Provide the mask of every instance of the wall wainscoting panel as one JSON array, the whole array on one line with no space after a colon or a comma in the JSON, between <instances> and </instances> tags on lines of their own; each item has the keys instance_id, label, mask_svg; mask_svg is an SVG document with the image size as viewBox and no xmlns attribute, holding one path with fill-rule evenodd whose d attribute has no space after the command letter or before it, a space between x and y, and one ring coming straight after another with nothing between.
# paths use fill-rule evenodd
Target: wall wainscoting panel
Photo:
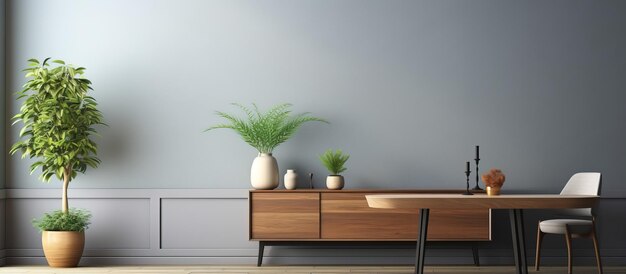
<instances>
[{"instance_id":1,"label":"wall wainscoting panel","mask_svg":"<svg viewBox=\"0 0 626 274\"><path fill-rule=\"evenodd\" d=\"M248 221L247 217L248 205L240 199L211 199L189 198L161 199L161 248L166 250L175 249L253 249L257 246L248 240ZM226 234L224 228L228 228Z\"/></svg>"},{"instance_id":2,"label":"wall wainscoting panel","mask_svg":"<svg viewBox=\"0 0 626 274\"><path fill-rule=\"evenodd\" d=\"M5 192L4 190L0 190L0 266L1 266L5 265L6 261L5 241L6 233L5 234L6 228L6 214L5 216L6 208Z\"/></svg>"},{"instance_id":3,"label":"wall wainscoting panel","mask_svg":"<svg viewBox=\"0 0 626 274\"><path fill-rule=\"evenodd\" d=\"M92 223L86 233L86 249L150 249L149 237L150 221L149 199L90 198L92 199L75 198L70 201L70 207L87 209L93 214ZM25 199L7 199L7 249L38 249L41 245L41 235L32 225L32 219L41 217L43 213L60 207L60 199L41 198Z\"/></svg>"},{"instance_id":4,"label":"wall wainscoting panel","mask_svg":"<svg viewBox=\"0 0 626 274\"><path fill-rule=\"evenodd\" d=\"M248 189L70 189L70 206L91 210L93 217L92 224L87 232L87 243L82 265L132 264L255 264L258 250L258 243L248 241ZM6 210L1 210L4 205L0 201L0 214L6 211L6 252L0 251L0 259L6 257L7 264L45 264L40 243L40 235L32 226L31 219L40 217L42 213L59 207L59 189L6 189ZM301 247L266 247L264 264L413 264L414 251L411 246L404 248L391 248L387 246L374 245L366 248ZM618 198L601 199L599 225L600 240L605 265L620 265L626 257L623 238L617 228L610 225L610 219L623 215L626 208L626 199ZM478 244L482 264L512 264L507 212L494 211L493 242ZM428 250L427 263L438 264L472 264L472 255L469 244L439 246L433 242L433 248ZM543 262L560 265L565 263L565 252L562 239L557 236L546 237ZM550 216L547 212L529 210L525 215L529 261L534 253L534 238L537 220ZM594 261L591 245L584 240L575 240L574 249L577 263L593 265Z\"/></svg>"}]
</instances>

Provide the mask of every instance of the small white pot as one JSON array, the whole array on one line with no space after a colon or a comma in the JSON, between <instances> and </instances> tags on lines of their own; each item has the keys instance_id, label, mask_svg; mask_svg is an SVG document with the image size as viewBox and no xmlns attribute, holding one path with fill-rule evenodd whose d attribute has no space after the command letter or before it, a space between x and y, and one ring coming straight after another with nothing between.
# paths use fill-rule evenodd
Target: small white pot
<instances>
[{"instance_id":1,"label":"small white pot","mask_svg":"<svg viewBox=\"0 0 626 274\"><path fill-rule=\"evenodd\" d=\"M297 183L297 173L294 171L296 170L289 169L284 176L284 184L285 188L289 190L293 190L296 189Z\"/></svg>"},{"instance_id":2,"label":"small white pot","mask_svg":"<svg viewBox=\"0 0 626 274\"><path fill-rule=\"evenodd\" d=\"M279 178L278 165L276 159L270 154L260 153L254 160L251 167L251 184L254 189L264 190L268 190L275 189L279 184Z\"/></svg>"},{"instance_id":3,"label":"small white pot","mask_svg":"<svg viewBox=\"0 0 626 274\"><path fill-rule=\"evenodd\" d=\"M327 175L326 184L328 189L335 190L339 190L343 188L344 186L344 177L340 175L329 175L328 177Z\"/></svg>"}]
</instances>

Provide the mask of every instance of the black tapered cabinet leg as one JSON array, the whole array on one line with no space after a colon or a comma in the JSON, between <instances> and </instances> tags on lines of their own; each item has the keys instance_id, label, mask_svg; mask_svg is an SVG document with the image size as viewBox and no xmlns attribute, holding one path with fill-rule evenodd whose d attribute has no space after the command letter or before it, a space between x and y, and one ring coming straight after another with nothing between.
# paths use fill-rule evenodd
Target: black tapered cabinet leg
<instances>
[{"instance_id":1,"label":"black tapered cabinet leg","mask_svg":"<svg viewBox=\"0 0 626 274\"><path fill-rule=\"evenodd\" d=\"M472 246L472 251L474 263L475 266L480 266L479 256L478 249L476 246Z\"/></svg>"},{"instance_id":2,"label":"black tapered cabinet leg","mask_svg":"<svg viewBox=\"0 0 626 274\"><path fill-rule=\"evenodd\" d=\"M419 212L418 235L417 241L416 252L416 259L415 274L423 274L424 264L425 247L429 217L429 209L420 209Z\"/></svg>"},{"instance_id":3,"label":"black tapered cabinet leg","mask_svg":"<svg viewBox=\"0 0 626 274\"><path fill-rule=\"evenodd\" d=\"M259 241L259 249L257 265L259 268L262 264L264 251L265 243L263 241Z\"/></svg>"}]
</instances>

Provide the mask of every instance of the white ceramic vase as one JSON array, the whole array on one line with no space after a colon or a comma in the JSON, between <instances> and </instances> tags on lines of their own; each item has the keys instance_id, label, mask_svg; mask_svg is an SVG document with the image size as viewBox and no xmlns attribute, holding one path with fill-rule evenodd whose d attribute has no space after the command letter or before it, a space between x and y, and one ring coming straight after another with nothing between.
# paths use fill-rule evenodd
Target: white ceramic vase
<instances>
[{"instance_id":1,"label":"white ceramic vase","mask_svg":"<svg viewBox=\"0 0 626 274\"><path fill-rule=\"evenodd\" d=\"M343 188L344 186L344 177L340 175L329 175L328 177L327 175L326 184L328 189L335 190L339 190Z\"/></svg>"},{"instance_id":2,"label":"white ceramic vase","mask_svg":"<svg viewBox=\"0 0 626 274\"><path fill-rule=\"evenodd\" d=\"M252 164L250 177L251 179L251 184L254 189L264 190L268 190L275 189L279 184L279 178L278 165L276 160L271 153L260 153L254 160Z\"/></svg>"},{"instance_id":3,"label":"white ceramic vase","mask_svg":"<svg viewBox=\"0 0 626 274\"><path fill-rule=\"evenodd\" d=\"M285 188L289 190L293 190L296 189L297 181L297 173L292 169L288 169L285 175L284 176L284 184Z\"/></svg>"}]
</instances>

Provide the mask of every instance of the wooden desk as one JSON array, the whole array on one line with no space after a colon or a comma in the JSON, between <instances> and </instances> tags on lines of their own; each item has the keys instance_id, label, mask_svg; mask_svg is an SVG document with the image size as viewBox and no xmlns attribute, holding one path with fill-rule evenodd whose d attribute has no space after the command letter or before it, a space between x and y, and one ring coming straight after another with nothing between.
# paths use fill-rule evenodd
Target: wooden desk
<instances>
[{"instance_id":1,"label":"wooden desk","mask_svg":"<svg viewBox=\"0 0 626 274\"><path fill-rule=\"evenodd\" d=\"M597 196L549 195L508 195L490 196L479 194L468 196L456 194L389 194L385 195L366 195L369 207L378 208L419 209L418 232L415 274L423 274L426 235L428 227L430 209L453 209L457 208L470 209L509 209L509 214L511 226L516 273L521 274L527 274L527 268L522 209L544 209L567 208L589 208L594 206L597 201Z\"/></svg>"}]
</instances>

